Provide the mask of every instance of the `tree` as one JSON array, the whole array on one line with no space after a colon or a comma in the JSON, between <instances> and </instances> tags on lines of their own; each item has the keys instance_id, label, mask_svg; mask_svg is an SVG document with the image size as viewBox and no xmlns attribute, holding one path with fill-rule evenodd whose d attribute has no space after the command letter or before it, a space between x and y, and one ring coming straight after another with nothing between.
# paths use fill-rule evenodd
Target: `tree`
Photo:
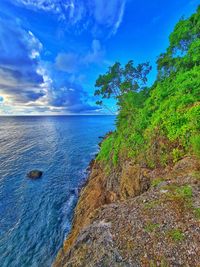
<instances>
[{"instance_id":1,"label":"tree","mask_svg":"<svg viewBox=\"0 0 200 267\"><path fill-rule=\"evenodd\" d=\"M113 66L109 67L109 69L104 75L100 75L97 80L95 85L98 89L95 92L95 96L99 96L103 99L115 98L119 107L122 105L125 100L125 95L130 92L137 92L141 91L144 87L147 81L147 76L151 70L151 66L147 63L138 64L137 66L134 66L133 62L131 59L123 68L120 63L116 62ZM103 100L98 100L95 104L103 105Z\"/></svg>"},{"instance_id":2,"label":"tree","mask_svg":"<svg viewBox=\"0 0 200 267\"><path fill-rule=\"evenodd\" d=\"M197 9L197 12L187 19L182 18L177 24L174 29L174 30L170 35L169 39L170 43L165 53L162 53L159 57L157 61L158 75L158 80L168 78L171 74L175 74L181 70L186 71L191 69L192 67L200 65L200 48L199 50L200 44L200 5Z\"/></svg>"}]
</instances>

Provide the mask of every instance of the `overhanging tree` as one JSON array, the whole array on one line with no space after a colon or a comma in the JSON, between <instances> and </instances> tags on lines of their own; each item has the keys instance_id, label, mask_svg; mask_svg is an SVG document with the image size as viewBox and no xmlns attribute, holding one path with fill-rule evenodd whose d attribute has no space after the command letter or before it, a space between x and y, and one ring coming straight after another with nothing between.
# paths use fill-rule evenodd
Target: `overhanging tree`
<instances>
[{"instance_id":1,"label":"overhanging tree","mask_svg":"<svg viewBox=\"0 0 200 267\"><path fill-rule=\"evenodd\" d=\"M136 67L131 59L124 67L117 61L113 66L109 67L108 71L104 75L100 75L96 81L95 87L99 88L95 92L95 96L100 96L98 97L102 98L95 103L99 105L104 105L103 99L107 99L114 98L117 102L119 109L123 105L126 100L126 96L130 91L135 93L139 92L144 89L147 81L147 76L152 68L147 61L147 63L138 64Z\"/></svg>"}]
</instances>

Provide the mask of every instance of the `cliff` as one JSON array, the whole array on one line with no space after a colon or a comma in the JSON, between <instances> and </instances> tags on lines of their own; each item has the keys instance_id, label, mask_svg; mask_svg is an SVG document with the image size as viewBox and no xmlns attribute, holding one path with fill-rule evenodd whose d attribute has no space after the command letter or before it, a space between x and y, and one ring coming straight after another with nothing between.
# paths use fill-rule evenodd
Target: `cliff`
<instances>
[{"instance_id":1,"label":"cliff","mask_svg":"<svg viewBox=\"0 0 200 267\"><path fill-rule=\"evenodd\" d=\"M157 61L158 75L157 79L151 88L140 88L140 85L146 78L148 64L141 64L136 67L133 66L133 61L129 61L123 69L120 63L114 64L105 75L100 75L96 85L101 88L96 91L97 95L101 95L103 100L115 94L117 85L119 112L116 122L116 131L107 135L102 143L100 151L92 165L87 185L82 190L75 212L72 230L59 253L53 267L72 266L98 266L102 267L113 266L163 266L183 266L198 267L200 262L200 227L199 223L200 215L200 201L199 197L200 183L200 39L199 31L200 25L200 7L189 19L181 19L170 36L169 46L165 53L161 54ZM141 76L143 81L138 82Z\"/></svg>"},{"instance_id":2,"label":"cliff","mask_svg":"<svg viewBox=\"0 0 200 267\"><path fill-rule=\"evenodd\" d=\"M200 201L199 197L200 183L200 161L190 157L185 157L173 166L165 168L153 170L136 165L129 162L124 163L123 168L108 175L96 160L92 167L90 176L87 185L82 190L78 204L76 208L72 230L63 247L60 251L54 264L54 267L68 266L189 266L197 267L200 261L199 232Z\"/></svg>"}]
</instances>

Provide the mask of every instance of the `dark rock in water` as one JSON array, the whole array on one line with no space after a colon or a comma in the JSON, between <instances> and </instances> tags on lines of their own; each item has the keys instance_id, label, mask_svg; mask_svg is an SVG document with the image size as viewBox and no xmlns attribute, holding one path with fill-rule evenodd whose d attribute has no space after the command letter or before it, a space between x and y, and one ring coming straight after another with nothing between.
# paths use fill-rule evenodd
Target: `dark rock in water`
<instances>
[{"instance_id":1,"label":"dark rock in water","mask_svg":"<svg viewBox=\"0 0 200 267\"><path fill-rule=\"evenodd\" d=\"M41 177L43 173L42 171L36 170L32 170L34 171L30 171L27 175L28 178L33 179L37 179L41 178Z\"/></svg>"},{"instance_id":2,"label":"dark rock in water","mask_svg":"<svg viewBox=\"0 0 200 267\"><path fill-rule=\"evenodd\" d=\"M71 189L69 190L70 194L77 195L78 193L78 189Z\"/></svg>"}]
</instances>

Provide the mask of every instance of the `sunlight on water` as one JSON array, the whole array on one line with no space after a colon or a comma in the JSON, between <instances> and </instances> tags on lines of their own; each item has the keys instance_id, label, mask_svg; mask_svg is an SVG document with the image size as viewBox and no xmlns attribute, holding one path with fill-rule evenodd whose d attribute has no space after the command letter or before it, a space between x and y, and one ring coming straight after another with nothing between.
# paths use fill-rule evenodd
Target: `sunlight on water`
<instances>
[{"instance_id":1,"label":"sunlight on water","mask_svg":"<svg viewBox=\"0 0 200 267\"><path fill-rule=\"evenodd\" d=\"M69 232L74 207L77 201L77 190L85 178L85 170L89 162L96 153L98 148L99 136L101 136L114 127L114 117L106 116L67 116L65 117L18 117L0 118L0 267L27 267L50 266L67 233ZM44 173L42 179L34 181L29 180L26 176L27 172L33 169L41 169Z\"/></svg>"}]
</instances>

